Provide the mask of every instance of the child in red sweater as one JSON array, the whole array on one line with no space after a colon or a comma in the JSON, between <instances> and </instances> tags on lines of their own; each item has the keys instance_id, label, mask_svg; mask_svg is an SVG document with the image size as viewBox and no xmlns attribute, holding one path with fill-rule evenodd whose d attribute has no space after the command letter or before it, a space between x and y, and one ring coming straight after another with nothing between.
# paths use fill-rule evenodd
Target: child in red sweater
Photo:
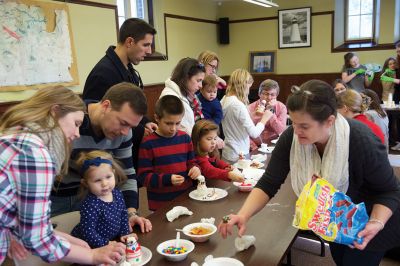
<instances>
[{"instance_id":1,"label":"child in red sweater","mask_svg":"<svg viewBox=\"0 0 400 266\"><path fill-rule=\"evenodd\" d=\"M234 167L221 160L217 158L218 153L217 144L218 130L218 126L212 121L203 119L198 121L193 128L192 133L192 140L196 157L197 162L200 167L202 175L203 175L207 178L216 179L221 179L226 181L230 181L243 182L244 178L242 174L238 171L234 171Z\"/></svg>"}]
</instances>

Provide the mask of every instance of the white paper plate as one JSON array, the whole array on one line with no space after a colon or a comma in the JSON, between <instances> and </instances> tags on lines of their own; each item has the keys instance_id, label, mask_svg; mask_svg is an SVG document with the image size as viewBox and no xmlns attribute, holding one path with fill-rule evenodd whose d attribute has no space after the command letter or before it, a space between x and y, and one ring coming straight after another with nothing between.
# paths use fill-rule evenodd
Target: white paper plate
<instances>
[{"instance_id":1,"label":"white paper plate","mask_svg":"<svg viewBox=\"0 0 400 266\"><path fill-rule=\"evenodd\" d=\"M140 266L147 264L151 259L152 258L152 254L151 250L143 246L141 246L142 255L141 262L139 264L135 264L135 265ZM118 265L123 265L125 261L125 257L124 257Z\"/></svg>"},{"instance_id":2,"label":"white paper plate","mask_svg":"<svg viewBox=\"0 0 400 266\"><path fill-rule=\"evenodd\" d=\"M225 190L218 188L207 188L208 190L208 192L206 196L204 197L199 197L196 190L194 190L189 193L189 197L195 200L202 201L213 201L218 200L227 196L228 194L229 193ZM214 192L215 190L215 194Z\"/></svg>"},{"instance_id":3,"label":"white paper plate","mask_svg":"<svg viewBox=\"0 0 400 266\"><path fill-rule=\"evenodd\" d=\"M258 181L264 173L265 171L264 169L248 168L242 170L244 171L242 172L245 178L245 179L249 180L253 180Z\"/></svg>"},{"instance_id":4,"label":"white paper plate","mask_svg":"<svg viewBox=\"0 0 400 266\"><path fill-rule=\"evenodd\" d=\"M203 265L204 266L244 266L244 264L240 261L236 259L227 257L220 257L218 258L214 258L206 261Z\"/></svg>"},{"instance_id":5,"label":"white paper plate","mask_svg":"<svg viewBox=\"0 0 400 266\"><path fill-rule=\"evenodd\" d=\"M259 148L258 151L265 153L272 153L272 151L273 151L275 147L268 147L265 149Z\"/></svg>"},{"instance_id":6,"label":"white paper plate","mask_svg":"<svg viewBox=\"0 0 400 266\"><path fill-rule=\"evenodd\" d=\"M276 144L279 138L277 139L271 140L271 143Z\"/></svg>"}]
</instances>

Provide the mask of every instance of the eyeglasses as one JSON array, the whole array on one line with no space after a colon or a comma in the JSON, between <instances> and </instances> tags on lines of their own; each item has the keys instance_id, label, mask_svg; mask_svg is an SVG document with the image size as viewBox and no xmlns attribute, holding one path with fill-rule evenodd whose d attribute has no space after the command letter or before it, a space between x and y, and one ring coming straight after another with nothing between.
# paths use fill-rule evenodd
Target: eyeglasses
<instances>
[{"instance_id":1,"label":"eyeglasses","mask_svg":"<svg viewBox=\"0 0 400 266\"><path fill-rule=\"evenodd\" d=\"M269 96L274 97L278 96L277 95L277 93L273 92L268 92L264 91L260 94L267 97Z\"/></svg>"},{"instance_id":2,"label":"eyeglasses","mask_svg":"<svg viewBox=\"0 0 400 266\"><path fill-rule=\"evenodd\" d=\"M208 64L212 69L216 71L218 68L218 66L217 65L213 65L209 63Z\"/></svg>"}]
</instances>

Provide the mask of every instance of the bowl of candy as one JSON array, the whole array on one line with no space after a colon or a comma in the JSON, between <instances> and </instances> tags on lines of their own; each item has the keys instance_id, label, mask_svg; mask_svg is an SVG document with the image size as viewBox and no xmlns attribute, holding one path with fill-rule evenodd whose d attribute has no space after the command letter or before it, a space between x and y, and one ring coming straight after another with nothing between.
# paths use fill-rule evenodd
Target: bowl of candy
<instances>
[{"instance_id":1,"label":"bowl of candy","mask_svg":"<svg viewBox=\"0 0 400 266\"><path fill-rule=\"evenodd\" d=\"M171 239L173 240L168 240L161 243L157 246L157 252L166 258L167 260L172 261L181 261L185 259L188 255L189 253L193 251L195 246L193 242L189 241L190 240L181 239L178 241L175 239Z\"/></svg>"},{"instance_id":2,"label":"bowl of candy","mask_svg":"<svg viewBox=\"0 0 400 266\"><path fill-rule=\"evenodd\" d=\"M217 230L217 227L213 224L207 223L203 223L199 222L201 223L194 223L186 225L182 230L185 235L190 237L190 239L194 242L204 242L208 240Z\"/></svg>"}]
</instances>

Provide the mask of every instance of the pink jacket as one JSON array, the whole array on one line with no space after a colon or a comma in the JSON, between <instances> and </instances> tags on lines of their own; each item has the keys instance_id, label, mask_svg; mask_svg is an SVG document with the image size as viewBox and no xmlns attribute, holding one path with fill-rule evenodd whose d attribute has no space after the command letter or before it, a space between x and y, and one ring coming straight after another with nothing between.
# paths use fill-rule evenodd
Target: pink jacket
<instances>
[{"instance_id":1,"label":"pink jacket","mask_svg":"<svg viewBox=\"0 0 400 266\"><path fill-rule=\"evenodd\" d=\"M264 130L260 136L263 142L265 143L277 138L286 128L287 116L287 109L285 105L281 102L277 101L275 108L275 112L274 114L267 123ZM258 105L260 104L260 99L247 106L250 114L251 118L256 125L261 119L262 115L256 114L256 110ZM255 139L251 139L251 150L255 149L261 144L260 137Z\"/></svg>"}]
</instances>

